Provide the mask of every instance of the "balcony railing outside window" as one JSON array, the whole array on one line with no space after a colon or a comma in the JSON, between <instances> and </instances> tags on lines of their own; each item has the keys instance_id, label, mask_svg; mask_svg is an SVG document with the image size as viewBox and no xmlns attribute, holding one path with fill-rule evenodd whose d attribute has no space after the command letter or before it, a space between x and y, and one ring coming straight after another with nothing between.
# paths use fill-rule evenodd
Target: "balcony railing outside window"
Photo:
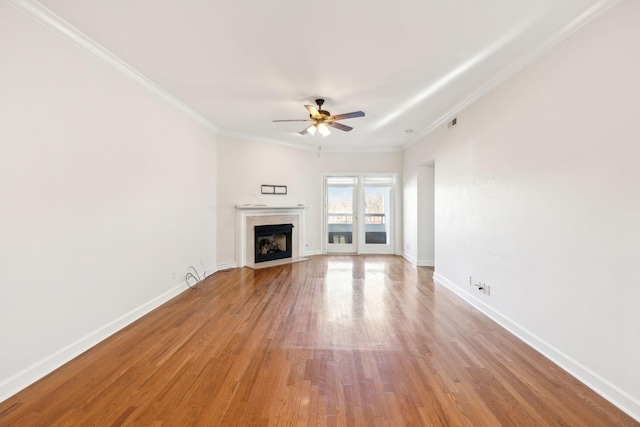
<instances>
[{"instance_id":1,"label":"balcony railing outside window","mask_svg":"<svg viewBox=\"0 0 640 427\"><path fill-rule=\"evenodd\" d=\"M344 214L338 213L329 213L328 216L328 224L349 224L353 223L353 215L348 213ZM385 224L385 214L365 214L365 224Z\"/></svg>"}]
</instances>

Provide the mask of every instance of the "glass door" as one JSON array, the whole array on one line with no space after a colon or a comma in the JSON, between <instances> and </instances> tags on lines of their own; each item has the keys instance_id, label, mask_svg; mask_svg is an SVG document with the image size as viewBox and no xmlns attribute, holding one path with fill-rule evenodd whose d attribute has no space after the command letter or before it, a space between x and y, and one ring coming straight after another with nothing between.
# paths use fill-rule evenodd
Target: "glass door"
<instances>
[{"instance_id":1,"label":"glass door","mask_svg":"<svg viewBox=\"0 0 640 427\"><path fill-rule=\"evenodd\" d=\"M361 236L359 248L359 253L394 253L393 220L393 208L394 204L393 195L393 190L395 186L395 177L386 175L388 176L365 176L362 178L363 200L361 207L364 220L361 225Z\"/></svg>"},{"instance_id":2,"label":"glass door","mask_svg":"<svg viewBox=\"0 0 640 427\"><path fill-rule=\"evenodd\" d=\"M327 253L357 253L358 234L357 219L357 202L356 193L358 181L356 176L327 176L325 181L326 203L325 202L326 210L325 232Z\"/></svg>"}]
</instances>

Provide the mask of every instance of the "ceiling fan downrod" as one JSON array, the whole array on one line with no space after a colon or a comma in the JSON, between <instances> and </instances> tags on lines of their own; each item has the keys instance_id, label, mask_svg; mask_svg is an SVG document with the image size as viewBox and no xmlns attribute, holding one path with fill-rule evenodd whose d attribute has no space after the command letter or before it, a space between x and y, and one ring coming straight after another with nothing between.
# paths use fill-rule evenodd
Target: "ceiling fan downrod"
<instances>
[{"instance_id":1,"label":"ceiling fan downrod","mask_svg":"<svg viewBox=\"0 0 640 427\"><path fill-rule=\"evenodd\" d=\"M324 103L325 102L324 99L317 99L315 100L318 107L318 112L323 120L324 120L330 117L330 112L325 110L322 110L322 106Z\"/></svg>"}]
</instances>

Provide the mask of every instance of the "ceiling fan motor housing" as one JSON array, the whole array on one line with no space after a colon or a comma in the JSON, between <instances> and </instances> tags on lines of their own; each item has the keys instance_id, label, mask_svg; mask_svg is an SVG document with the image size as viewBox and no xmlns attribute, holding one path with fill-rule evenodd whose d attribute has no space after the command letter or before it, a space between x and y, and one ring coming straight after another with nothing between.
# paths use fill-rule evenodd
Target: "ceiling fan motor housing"
<instances>
[{"instance_id":1,"label":"ceiling fan motor housing","mask_svg":"<svg viewBox=\"0 0 640 427\"><path fill-rule=\"evenodd\" d=\"M329 111L325 110L322 110L322 106L324 103L324 99L316 99L316 103L318 107L318 112L322 119L327 119L331 115Z\"/></svg>"}]
</instances>

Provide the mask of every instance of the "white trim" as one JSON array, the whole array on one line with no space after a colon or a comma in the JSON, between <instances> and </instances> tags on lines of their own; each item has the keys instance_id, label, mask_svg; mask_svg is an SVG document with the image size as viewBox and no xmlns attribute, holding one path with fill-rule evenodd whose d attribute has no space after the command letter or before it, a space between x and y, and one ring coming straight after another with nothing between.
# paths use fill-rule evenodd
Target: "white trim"
<instances>
[{"instance_id":1,"label":"white trim","mask_svg":"<svg viewBox=\"0 0 640 427\"><path fill-rule=\"evenodd\" d=\"M241 211L265 211L272 212L270 211L289 210L298 210L306 208L303 204L295 205L263 205L246 204L242 205L235 205L235 209Z\"/></svg>"},{"instance_id":2,"label":"white trim","mask_svg":"<svg viewBox=\"0 0 640 427\"><path fill-rule=\"evenodd\" d=\"M407 252L402 252L401 256L413 265L416 266L417 266L418 260Z\"/></svg>"},{"instance_id":3,"label":"white trim","mask_svg":"<svg viewBox=\"0 0 640 427\"><path fill-rule=\"evenodd\" d=\"M506 67L483 85L429 125L403 146L379 147L330 146L311 145L301 140L300 144L272 139L219 128L208 119L169 93L138 71L35 0L3 0L8 4L61 37L87 54L102 62L184 113L201 124L223 135L287 146L309 151L342 152L364 153L369 152L390 152L401 151L408 148L456 115L527 66L577 30L618 2L620 0L601 0L581 13L575 18L562 25L534 48L526 53Z\"/></svg>"},{"instance_id":4,"label":"white trim","mask_svg":"<svg viewBox=\"0 0 640 427\"><path fill-rule=\"evenodd\" d=\"M584 11L576 12L577 17L569 20L561 25L554 31L549 32L548 37L539 42L537 46L528 51L497 73L483 85L467 96L424 129L416 134L411 140L401 147L405 150L460 113L472 104L496 88L557 45L576 31L620 1L618 0L601 0Z\"/></svg>"},{"instance_id":5,"label":"white trim","mask_svg":"<svg viewBox=\"0 0 640 427\"><path fill-rule=\"evenodd\" d=\"M203 280L212 275L213 275L219 271L219 268L216 266L212 266L209 268L207 268L203 270L202 280Z\"/></svg>"},{"instance_id":6,"label":"white trim","mask_svg":"<svg viewBox=\"0 0 640 427\"><path fill-rule=\"evenodd\" d=\"M309 140L300 135L300 143L277 140L225 129L218 128L214 123L165 90L121 59L77 29L43 5L34 0L3 0L8 4L38 23L64 39L90 56L105 64L115 71L126 77L211 130L217 131L220 135L245 139L265 143L275 144L308 151L343 152L383 152L402 151L401 147L346 147L341 146L320 148L319 144L309 144Z\"/></svg>"},{"instance_id":7,"label":"white trim","mask_svg":"<svg viewBox=\"0 0 640 427\"><path fill-rule=\"evenodd\" d=\"M217 272L224 270L233 269L237 268L237 264L234 262L231 262L227 263L219 264L217 268Z\"/></svg>"},{"instance_id":8,"label":"white trim","mask_svg":"<svg viewBox=\"0 0 640 427\"><path fill-rule=\"evenodd\" d=\"M319 250L315 249L317 250L305 250L303 254L304 257L319 255L323 255L323 253Z\"/></svg>"},{"instance_id":9,"label":"white trim","mask_svg":"<svg viewBox=\"0 0 640 427\"><path fill-rule=\"evenodd\" d=\"M0 403L81 354L110 336L114 334L178 295L188 289L187 282L183 282L173 288L147 302L72 343L10 377L0 384Z\"/></svg>"},{"instance_id":10,"label":"white trim","mask_svg":"<svg viewBox=\"0 0 640 427\"><path fill-rule=\"evenodd\" d=\"M419 260L408 253L403 251L400 255L413 265L420 267L434 267L435 265L435 260Z\"/></svg>"},{"instance_id":11,"label":"white trim","mask_svg":"<svg viewBox=\"0 0 640 427\"><path fill-rule=\"evenodd\" d=\"M434 282L447 288L476 308L500 325L532 347L560 367L607 400L636 420L640 422L640 401L632 395L569 356L494 309L478 298L465 291L454 283L438 273L434 273L433 278Z\"/></svg>"},{"instance_id":12,"label":"white trim","mask_svg":"<svg viewBox=\"0 0 640 427\"><path fill-rule=\"evenodd\" d=\"M117 72L126 77L172 106L183 112L188 116L211 130L218 131L217 126L177 98L166 91L144 75L74 27L41 4L34 0L5 0L5 2L38 23L64 39L90 56L105 64Z\"/></svg>"}]
</instances>

